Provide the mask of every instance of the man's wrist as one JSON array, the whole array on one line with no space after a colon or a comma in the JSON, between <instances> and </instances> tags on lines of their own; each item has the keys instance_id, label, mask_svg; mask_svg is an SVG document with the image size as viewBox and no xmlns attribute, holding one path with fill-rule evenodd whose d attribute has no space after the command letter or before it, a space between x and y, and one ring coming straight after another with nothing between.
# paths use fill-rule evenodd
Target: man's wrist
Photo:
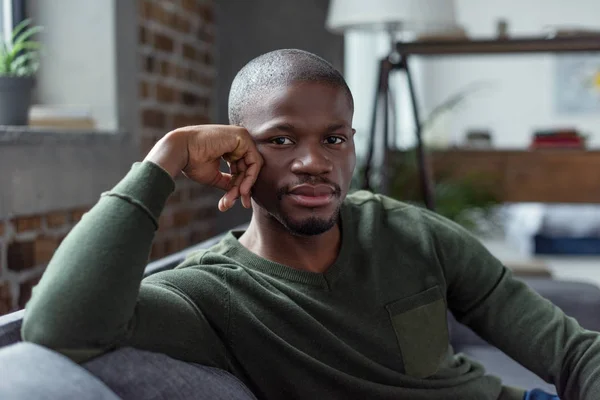
<instances>
[{"instance_id":1,"label":"man's wrist","mask_svg":"<svg viewBox=\"0 0 600 400\"><path fill-rule=\"evenodd\" d=\"M173 178L177 176L185 166L187 162L187 146L181 146L181 140L172 132L170 132L157 142L145 158L144 161L152 162L164 170Z\"/></svg>"}]
</instances>

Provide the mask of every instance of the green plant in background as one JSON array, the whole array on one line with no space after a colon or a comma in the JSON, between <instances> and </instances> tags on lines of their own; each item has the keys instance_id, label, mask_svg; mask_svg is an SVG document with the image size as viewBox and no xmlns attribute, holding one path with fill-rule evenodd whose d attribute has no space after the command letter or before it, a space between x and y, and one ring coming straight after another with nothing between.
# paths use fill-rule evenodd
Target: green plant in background
<instances>
[{"instance_id":1,"label":"green plant in background","mask_svg":"<svg viewBox=\"0 0 600 400\"><path fill-rule=\"evenodd\" d=\"M492 177L476 172L465 175L458 175L449 170L437 172L434 181L434 194L436 201L436 212L460 224L470 230L476 231L479 227L481 220L492 221L496 207L501 203L494 189L494 181ZM393 198L420 206L424 206L422 199L422 192L420 187L416 154L416 149L412 148L405 151L392 152L393 156L390 160L388 194ZM427 135L435 124L444 114L455 111L461 105L474 93L489 86L489 82L477 82L470 85L449 97L433 109L421 123L424 140L427 144ZM357 190L361 185L365 168L364 163L359 159L352 182L352 189ZM381 168L372 168L372 182L380 182ZM379 191L375 186L374 191Z\"/></svg>"},{"instance_id":2,"label":"green plant in background","mask_svg":"<svg viewBox=\"0 0 600 400\"><path fill-rule=\"evenodd\" d=\"M500 204L500 199L494 189L496 181L492 177L482 173L475 172L462 175L456 174L451 170L445 170L436 174L433 190L436 203L436 212L441 215L460 224L469 230L476 231L482 219L491 221L497 206ZM389 189L389 195L394 198L423 207L422 196L416 160L416 150L412 149L405 152L397 153L397 159L393 166Z\"/></svg>"},{"instance_id":3,"label":"green plant in background","mask_svg":"<svg viewBox=\"0 0 600 400\"><path fill-rule=\"evenodd\" d=\"M10 38L0 40L0 76L23 77L28 77L33 75L37 72L39 65L41 46L39 42L33 40L33 36L41 31L43 27L35 26L31 26L31 20L25 20L16 26Z\"/></svg>"}]
</instances>

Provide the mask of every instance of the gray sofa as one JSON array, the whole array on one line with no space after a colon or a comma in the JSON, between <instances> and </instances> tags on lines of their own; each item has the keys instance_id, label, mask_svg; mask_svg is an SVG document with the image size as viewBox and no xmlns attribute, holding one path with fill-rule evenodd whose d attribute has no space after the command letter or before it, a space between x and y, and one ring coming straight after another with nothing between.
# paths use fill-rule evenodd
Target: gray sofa
<instances>
[{"instance_id":1,"label":"gray sofa","mask_svg":"<svg viewBox=\"0 0 600 400\"><path fill-rule=\"evenodd\" d=\"M0 399L128 399L254 399L253 394L237 378L222 370L176 360L164 355L130 348L123 348L79 365L57 353L36 345L19 341L23 310L0 318ZM468 328L458 323L450 316L449 320L452 344L456 351L464 353L481 362L491 374L501 377L505 384L529 389L541 388L554 393L554 388L481 339ZM597 312L600 306L600 288L586 283L559 281L543 278L527 278L526 282L535 290L578 320L586 328L600 332L600 317ZM191 251L211 246L220 240L221 235L150 264L146 267L146 275L173 268Z\"/></svg>"}]
</instances>

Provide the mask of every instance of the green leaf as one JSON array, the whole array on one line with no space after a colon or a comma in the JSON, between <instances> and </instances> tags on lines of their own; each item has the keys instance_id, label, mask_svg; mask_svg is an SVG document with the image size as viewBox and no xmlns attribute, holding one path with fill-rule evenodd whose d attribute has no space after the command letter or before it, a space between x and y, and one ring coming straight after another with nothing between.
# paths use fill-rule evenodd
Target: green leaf
<instances>
[{"instance_id":1,"label":"green leaf","mask_svg":"<svg viewBox=\"0 0 600 400\"><path fill-rule=\"evenodd\" d=\"M15 46L21 43L24 43L34 35L42 31L43 29L44 28L37 26L39 27L32 27L25 31L16 38L16 40L13 39L13 46Z\"/></svg>"},{"instance_id":2,"label":"green leaf","mask_svg":"<svg viewBox=\"0 0 600 400\"><path fill-rule=\"evenodd\" d=\"M17 56L23 51L27 52L31 51L38 52L41 48L41 44L36 42L28 42L24 43L20 43L12 48L7 55L8 62L12 63Z\"/></svg>"},{"instance_id":3,"label":"green leaf","mask_svg":"<svg viewBox=\"0 0 600 400\"><path fill-rule=\"evenodd\" d=\"M10 66L10 70L11 74L19 76L32 75L36 72L39 67L39 54L34 52L30 52L21 54L15 58L12 62Z\"/></svg>"},{"instance_id":4,"label":"green leaf","mask_svg":"<svg viewBox=\"0 0 600 400\"><path fill-rule=\"evenodd\" d=\"M35 74L39 67L40 59L39 55L43 45L39 42L31 40L33 36L41 31L43 27L35 26L30 26L32 20L28 19L18 24L13 31L10 40L0 39L0 76L4 75L13 76L29 76Z\"/></svg>"},{"instance_id":5,"label":"green leaf","mask_svg":"<svg viewBox=\"0 0 600 400\"><path fill-rule=\"evenodd\" d=\"M14 43L23 30L25 30L30 23L31 23L31 19L25 19L17 25L14 29L12 34L11 43Z\"/></svg>"}]
</instances>

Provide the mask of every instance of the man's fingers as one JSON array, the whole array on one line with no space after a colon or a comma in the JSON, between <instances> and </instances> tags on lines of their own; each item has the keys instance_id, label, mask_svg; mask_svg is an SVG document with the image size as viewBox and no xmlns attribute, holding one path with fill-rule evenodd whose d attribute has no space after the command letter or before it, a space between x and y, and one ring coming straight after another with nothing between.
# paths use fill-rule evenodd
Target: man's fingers
<instances>
[{"instance_id":1,"label":"man's fingers","mask_svg":"<svg viewBox=\"0 0 600 400\"><path fill-rule=\"evenodd\" d=\"M233 175L219 171L215 178L211 184L211 186L213 186L222 190L226 191L230 189L233 181L234 179Z\"/></svg>"},{"instance_id":2,"label":"man's fingers","mask_svg":"<svg viewBox=\"0 0 600 400\"><path fill-rule=\"evenodd\" d=\"M240 192L245 195L249 194L253 185L256 181L257 178L260 171L260 164L253 164L248 166L247 170L245 172L245 176L240 188Z\"/></svg>"}]
</instances>

